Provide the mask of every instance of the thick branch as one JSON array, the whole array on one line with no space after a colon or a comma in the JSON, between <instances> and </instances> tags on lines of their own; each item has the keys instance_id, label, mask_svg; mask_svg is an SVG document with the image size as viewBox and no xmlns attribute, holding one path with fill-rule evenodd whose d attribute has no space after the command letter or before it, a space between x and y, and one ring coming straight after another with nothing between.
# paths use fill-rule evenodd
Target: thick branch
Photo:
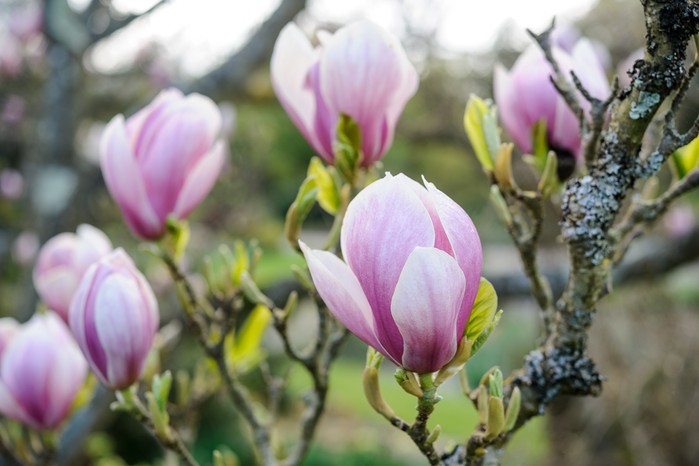
<instances>
[{"instance_id":1,"label":"thick branch","mask_svg":"<svg viewBox=\"0 0 699 466\"><path fill-rule=\"evenodd\" d=\"M254 71L269 59L277 37L282 28L296 17L306 6L306 0L283 0L278 8L259 28L247 42L244 47L216 69L188 86L187 92L198 92L209 96L215 99L223 95L242 92L249 77Z\"/></svg>"}]
</instances>

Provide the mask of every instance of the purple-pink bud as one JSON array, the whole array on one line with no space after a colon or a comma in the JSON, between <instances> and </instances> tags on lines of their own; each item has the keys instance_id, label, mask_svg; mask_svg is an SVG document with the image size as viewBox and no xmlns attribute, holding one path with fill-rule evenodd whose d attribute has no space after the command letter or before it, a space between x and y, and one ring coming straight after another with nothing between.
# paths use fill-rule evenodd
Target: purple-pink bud
<instances>
[{"instance_id":1,"label":"purple-pink bud","mask_svg":"<svg viewBox=\"0 0 699 466\"><path fill-rule=\"evenodd\" d=\"M560 155L563 152L570 154L577 160L581 153L581 139L578 119L571 110L550 81L553 69L537 45L532 44L517 60L509 72L499 65L495 68L494 87L495 99L502 124L514 142L522 151L532 153L532 127L541 120L545 121L549 147ZM553 47L553 54L566 78L570 79L570 70L574 71L591 95L600 99L606 99L611 91L598 53L590 41L582 39L568 52L556 46ZM586 111L590 105L581 97L581 102Z\"/></svg>"},{"instance_id":2,"label":"purple-pink bud","mask_svg":"<svg viewBox=\"0 0 699 466\"><path fill-rule=\"evenodd\" d=\"M397 39L373 23L366 21L358 21L340 29L334 34L318 33L320 45L314 48L298 27L291 22L282 30L276 42L271 61L271 75L273 86L278 98L294 123L317 153L330 164L334 162L333 142L336 138L336 130L341 114L350 115L361 128L362 166L370 166L382 157L390 146L398 119L407 101L415 94L418 84L418 75Z\"/></svg>"},{"instance_id":3,"label":"purple-pink bud","mask_svg":"<svg viewBox=\"0 0 699 466\"><path fill-rule=\"evenodd\" d=\"M100 160L103 175L108 189L119 206L126 221L134 234L144 239L156 239L164 235L168 216L182 221L200 203L213 187L224 163L224 144L218 137L221 129L221 114L214 102L204 96L197 94L184 95L175 88L160 92L151 104L125 120L123 115L117 115L107 125L102 136Z\"/></svg>"},{"instance_id":4,"label":"purple-pink bud","mask_svg":"<svg viewBox=\"0 0 699 466\"><path fill-rule=\"evenodd\" d=\"M426 180L423 186L401 174L394 177L389 175L365 188L349 205L341 232L341 246L346 263L330 252L310 249L301 243L316 288L334 316L354 334L398 365L416 373L428 373L436 371L451 360L463 335L477 292L481 274L482 254L479 236L470 218L456 203Z\"/></svg>"},{"instance_id":5,"label":"purple-pink bud","mask_svg":"<svg viewBox=\"0 0 699 466\"><path fill-rule=\"evenodd\" d=\"M71 304L69 317L70 327L91 368L103 384L113 389L124 389L136 382L141 375L159 323L158 305L152 289L144 277L137 269L129 256L120 248L89 267Z\"/></svg>"},{"instance_id":6,"label":"purple-pink bud","mask_svg":"<svg viewBox=\"0 0 699 466\"><path fill-rule=\"evenodd\" d=\"M0 355L0 412L5 415L36 429L52 429L58 426L68 415L75 398L83 383L86 375L87 364L64 322L55 313L49 312L45 314L37 314L28 322L19 328Z\"/></svg>"},{"instance_id":7,"label":"purple-pink bud","mask_svg":"<svg viewBox=\"0 0 699 466\"><path fill-rule=\"evenodd\" d=\"M110 240L102 231L90 225L83 224L77 227L76 234L70 233L62 233L52 238L41 248L33 273L33 279L35 287L41 299L50 309L55 311L67 322L69 309L71 300L89 266L112 251L112 246Z\"/></svg>"}]
</instances>

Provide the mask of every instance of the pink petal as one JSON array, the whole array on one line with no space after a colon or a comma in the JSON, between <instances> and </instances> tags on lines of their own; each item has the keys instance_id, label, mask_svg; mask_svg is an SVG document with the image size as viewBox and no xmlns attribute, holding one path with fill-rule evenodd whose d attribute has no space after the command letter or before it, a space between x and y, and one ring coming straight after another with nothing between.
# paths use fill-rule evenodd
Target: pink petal
<instances>
[{"instance_id":1,"label":"pink petal","mask_svg":"<svg viewBox=\"0 0 699 466\"><path fill-rule=\"evenodd\" d=\"M153 335L150 331L150 325L144 317L149 311L145 308L140 292L139 286L132 277L114 273L109 276L101 283L95 302L95 327L101 347L105 353L107 365L107 378L110 387L121 389L126 388L139 378L148 352L152 343Z\"/></svg>"},{"instance_id":2,"label":"pink petal","mask_svg":"<svg viewBox=\"0 0 699 466\"><path fill-rule=\"evenodd\" d=\"M154 134L149 138L151 143L142 145L135 153L149 200L158 218L164 220L173 211L183 185L189 173L211 148L221 129L221 114L215 104L209 99L198 94L193 94L170 104L149 129Z\"/></svg>"},{"instance_id":3,"label":"pink petal","mask_svg":"<svg viewBox=\"0 0 699 466\"><path fill-rule=\"evenodd\" d=\"M17 400L9 391L2 380L0 380L0 411L3 415L28 425L36 425L32 419L26 412Z\"/></svg>"},{"instance_id":4,"label":"pink petal","mask_svg":"<svg viewBox=\"0 0 699 466\"><path fill-rule=\"evenodd\" d=\"M445 194L438 189L433 184L423 180L431 198L433 204L436 208L441 224L450 244L450 250L440 248L454 257L465 277L465 290L459 312L456 330L458 340L463 333L477 294L482 270L482 250L479 235L471 219L461 207Z\"/></svg>"},{"instance_id":5,"label":"pink petal","mask_svg":"<svg viewBox=\"0 0 699 466\"><path fill-rule=\"evenodd\" d=\"M439 369L453 357L457 347L456 326L465 288L465 277L454 258L439 249L417 247L409 257L401 274L391 302L391 313L404 340L404 349L402 359L402 366L411 371L422 374L434 372Z\"/></svg>"},{"instance_id":6,"label":"pink petal","mask_svg":"<svg viewBox=\"0 0 699 466\"><path fill-rule=\"evenodd\" d=\"M277 97L291 119L314 149L328 161L332 161L332 153L328 154L319 143L317 135L313 130L316 107L316 98L313 91L308 85L308 75L312 66L318 61L317 53L301 30L294 23L289 23L281 31L275 45L271 60L271 66L270 71L272 83Z\"/></svg>"},{"instance_id":7,"label":"pink petal","mask_svg":"<svg viewBox=\"0 0 699 466\"><path fill-rule=\"evenodd\" d=\"M75 263L76 267L80 272L81 276L90 265L112 251L113 247L111 242L104 232L93 226L88 224L81 224L77 227L76 232L80 245L76 252Z\"/></svg>"},{"instance_id":8,"label":"pink petal","mask_svg":"<svg viewBox=\"0 0 699 466\"><path fill-rule=\"evenodd\" d=\"M335 317L354 334L368 345L376 349L395 362L401 354L392 355L387 352L377 338L374 316L364 293L357 279L348 266L333 254L326 251L312 250L304 243L300 241L299 244L308 264L316 289Z\"/></svg>"},{"instance_id":9,"label":"pink petal","mask_svg":"<svg viewBox=\"0 0 699 466\"><path fill-rule=\"evenodd\" d=\"M593 97L600 99L606 99L611 92L609 82L605 72L604 65L600 59L599 52L595 49L595 45L587 39L582 39L576 43L572 53L573 68L585 87Z\"/></svg>"},{"instance_id":10,"label":"pink petal","mask_svg":"<svg viewBox=\"0 0 699 466\"><path fill-rule=\"evenodd\" d=\"M89 267L80 284L71 302L69 314L69 325L75 339L94 373L104 384L106 375L106 357L95 336L94 321L89 308L94 305L95 297L95 290L99 282L107 273L101 265L101 261Z\"/></svg>"},{"instance_id":11,"label":"pink petal","mask_svg":"<svg viewBox=\"0 0 699 466\"><path fill-rule=\"evenodd\" d=\"M560 97L550 80L553 70L546 60L542 52L535 45L529 47L517 61L511 73L514 84L514 98L518 100L518 106L520 110L520 115L524 116L524 123L530 132L532 126L543 118L547 123L547 128L551 125L555 117L556 102Z\"/></svg>"},{"instance_id":12,"label":"pink petal","mask_svg":"<svg viewBox=\"0 0 699 466\"><path fill-rule=\"evenodd\" d=\"M173 211L174 216L180 219L186 218L191 211L199 205L212 189L220 173L224 163L226 154L223 141L218 141L205 156L203 156L195 166L191 168L186 177Z\"/></svg>"},{"instance_id":13,"label":"pink petal","mask_svg":"<svg viewBox=\"0 0 699 466\"><path fill-rule=\"evenodd\" d=\"M156 215L146 194L146 190L143 179L134 154L126 137L123 115L116 115L105 128L101 142L101 156L100 161L104 180L111 194L118 204L126 221L134 233L143 238L156 238L162 234L165 225Z\"/></svg>"},{"instance_id":14,"label":"pink petal","mask_svg":"<svg viewBox=\"0 0 699 466\"><path fill-rule=\"evenodd\" d=\"M360 21L342 28L330 39L322 54L320 62L320 74L321 92L331 115L338 115L344 113L353 117L362 130L362 147L365 154L372 155L379 153L383 142L386 109L391 107L394 102L397 85L401 86L404 79L405 57L397 40L375 24L368 21Z\"/></svg>"},{"instance_id":15,"label":"pink petal","mask_svg":"<svg viewBox=\"0 0 699 466\"><path fill-rule=\"evenodd\" d=\"M135 153L141 153L143 149L151 144L153 137L157 137L157 131L154 131L154 127L159 125L161 115L174 103L180 100L184 97L181 91L175 88L170 88L160 92L151 103L127 119L126 124L126 132L129 138L130 144Z\"/></svg>"},{"instance_id":16,"label":"pink petal","mask_svg":"<svg viewBox=\"0 0 699 466\"><path fill-rule=\"evenodd\" d=\"M532 146L529 122L525 121L525 117L519 106L511 74L500 65L495 66L494 77L494 96L498 111L498 114L504 128L517 146L523 151L528 152L532 151Z\"/></svg>"},{"instance_id":17,"label":"pink petal","mask_svg":"<svg viewBox=\"0 0 699 466\"><path fill-rule=\"evenodd\" d=\"M435 239L435 235L430 217L419 197L398 177L387 176L373 183L359 193L349 206L343 225L341 235L342 252L347 263L358 279L375 315L378 338L390 354L401 354L403 346L401 336L390 314L390 304L398 278L409 255L418 246L433 246Z\"/></svg>"},{"instance_id":18,"label":"pink petal","mask_svg":"<svg viewBox=\"0 0 699 466\"><path fill-rule=\"evenodd\" d=\"M400 60L402 63L402 78L395 90L391 104L386 110L384 124L382 128L382 134L379 136L381 144L372 157L370 152L365 152L364 166L369 166L376 162L388 149L391 145L398 120L407 102L414 96L417 91L419 83L419 77L417 72L414 67L405 54L403 49L400 46L396 51L400 56Z\"/></svg>"},{"instance_id":19,"label":"pink petal","mask_svg":"<svg viewBox=\"0 0 699 466\"><path fill-rule=\"evenodd\" d=\"M339 113L331 113L327 106L322 94L320 80L320 66L316 62L310 69L306 86L313 90L315 97L315 111L313 123L313 132L316 138L318 146L318 152L327 163L334 163L334 154L333 143L336 138L336 130L339 119Z\"/></svg>"},{"instance_id":20,"label":"pink petal","mask_svg":"<svg viewBox=\"0 0 699 466\"><path fill-rule=\"evenodd\" d=\"M63 319L67 319L71 300L80 283L79 281L81 277L77 276L75 272L68 267L58 267L35 277L34 283L38 293L48 308L58 313Z\"/></svg>"}]
</instances>

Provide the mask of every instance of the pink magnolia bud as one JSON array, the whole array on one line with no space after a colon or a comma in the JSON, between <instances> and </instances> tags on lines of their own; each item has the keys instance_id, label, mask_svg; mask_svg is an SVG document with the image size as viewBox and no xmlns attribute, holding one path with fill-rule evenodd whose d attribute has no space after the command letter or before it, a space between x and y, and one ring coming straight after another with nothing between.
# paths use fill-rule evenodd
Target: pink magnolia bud
<instances>
[{"instance_id":1,"label":"pink magnolia bud","mask_svg":"<svg viewBox=\"0 0 699 466\"><path fill-rule=\"evenodd\" d=\"M424 181L424 187L401 174L392 178L391 174L365 188L350 204L341 230L341 246L346 263L330 252L309 249L305 244L301 245L317 290L335 317L353 333L400 366L417 373L435 372L451 360L463 335L478 290L482 261L482 252L478 234L470 218L456 203L430 183Z\"/></svg>"},{"instance_id":2,"label":"pink magnolia bud","mask_svg":"<svg viewBox=\"0 0 699 466\"><path fill-rule=\"evenodd\" d=\"M494 85L495 99L502 124L517 146L524 152L532 153L532 127L542 119L546 124L547 136L549 148L557 153L560 168L568 167L567 176L571 174L581 154L581 138L578 120L550 81L554 71L537 45L532 44L517 60L509 72L499 65L495 68ZM574 71L588 91L596 98L605 99L609 95L610 90L603 65L600 61L599 54L590 41L583 39L577 42L570 53L558 47L553 46L553 53L559 64L564 75L570 79L570 70ZM589 104L581 97L581 102L584 108L588 110Z\"/></svg>"},{"instance_id":3,"label":"pink magnolia bud","mask_svg":"<svg viewBox=\"0 0 699 466\"><path fill-rule=\"evenodd\" d=\"M86 273L71 304L69 318L71 329L90 366L103 384L114 389L124 389L136 382L141 375L159 323L158 306L153 291L143 275L137 270L132 260L122 249L118 248L110 254L91 266Z\"/></svg>"},{"instance_id":4,"label":"pink magnolia bud","mask_svg":"<svg viewBox=\"0 0 699 466\"><path fill-rule=\"evenodd\" d=\"M335 34L319 34L320 45L315 50L298 27L291 23L284 28L277 39L271 61L271 79L278 98L294 123L317 153L330 164L334 162L333 142L336 138L336 127L342 113L350 116L360 125L362 140L363 166L370 166L382 157L392 142L395 127L405 105L417 90L418 76L397 39L370 21L360 21L339 29Z\"/></svg>"},{"instance_id":5,"label":"pink magnolia bud","mask_svg":"<svg viewBox=\"0 0 699 466\"><path fill-rule=\"evenodd\" d=\"M52 429L58 426L68 415L75 398L85 379L87 365L64 322L54 313L50 312L45 314L37 314L28 322L21 327L9 342L0 356L0 413L36 429Z\"/></svg>"},{"instance_id":6,"label":"pink magnolia bud","mask_svg":"<svg viewBox=\"0 0 699 466\"><path fill-rule=\"evenodd\" d=\"M179 220L185 219L211 190L221 170L224 160L224 145L218 138L221 127L221 115L216 105L208 98L198 94L184 95L175 88L160 92L152 103L126 120L121 114L113 118L106 127L101 140L101 168L108 189L118 204L127 223L135 235L145 239L156 239L164 235L167 218L171 216Z\"/></svg>"},{"instance_id":7,"label":"pink magnolia bud","mask_svg":"<svg viewBox=\"0 0 699 466\"><path fill-rule=\"evenodd\" d=\"M35 287L42 301L51 309L57 312L67 322L70 302L89 266L113 250L110 241L102 231L90 225L84 224L78 226L76 234L70 233L62 233L49 240L41 249L33 273L33 279Z\"/></svg>"}]
</instances>

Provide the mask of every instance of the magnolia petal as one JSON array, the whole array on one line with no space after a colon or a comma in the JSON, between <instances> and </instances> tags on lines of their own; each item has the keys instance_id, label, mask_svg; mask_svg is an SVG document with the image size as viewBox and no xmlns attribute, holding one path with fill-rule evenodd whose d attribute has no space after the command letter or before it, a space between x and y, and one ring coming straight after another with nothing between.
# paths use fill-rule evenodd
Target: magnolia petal
<instances>
[{"instance_id":1,"label":"magnolia petal","mask_svg":"<svg viewBox=\"0 0 699 466\"><path fill-rule=\"evenodd\" d=\"M32 426L36 425L30 416L26 412L15 397L9 391L2 380L0 380L0 411L3 415L28 425Z\"/></svg>"},{"instance_id":2,"label":"magnolia petal","mask_svg":"<svg viewBox=\"0 0 699 466\"><path fill-rule=\"evenodd\" d=\"M123 115L117 115L107 124L102 137L100 162L104 179L108 189L119 206L126 221L134 233L142 238L151 239L158 237L163 233L164 223L159 220L149 201L143 179L134 154L129 144L126 133Z\"/></svg>"},{"instance_id":3,"label":"magnolia petal","mask_svg":"<svg viewBox=\"0 0 699 466\"><path fill-rule=\"evenodd\" d=\"M348 266L332 253L326 251L312 250L300 240L299 244L306 260L314 283L318 292L332 313L344 326L368 345L376 349L396 363L401 353L393 354L388 353L377 337L375 319L369 304L358 280Z\"/></svg>"},{"instance_id":4,"label":"magnolia petal","mask_svg":"<svg viewBox=\"0 0 699 466\"><path fill-rule=\"evenodd\" d=\"M345 260L357 278L363 289L376 319L378 337L390 354L401 354L403 346L401 335L391 317L390 306L395 287L406 260L416 246L434 246L435 235L430 217L419 197L409 188L401 178L388 176L373 183L359 193L350 204L345 217L341 233L341 244Z\"/></svg>"},{"instance_id":5,"label":"magnolia petal","mask_svg":"<svg viewBox=\"0 0 699 466\"><path fill-rule=\"evenodd\" d=\"M94 305L95 297L95 290L98 284L107 272L101 265L101 261L89 267L82 280L71 302L68 321L72 333L77 343L93 371L104 384L106 380L106 360L104 352L94 337L94 318L88 315L88 308Z\"/></svg>"},{"instance_id":6,"label":"magnolia petal","mask_svg":"<svg viewBox=\"0 0 699 466\"><path fill-rule=\"evenodd\" d=\"M607 98L611 92L604 65L600 57L600 53L606 52L606 49L602 49L602 52L598 51L593 43L586 39L581 39L576 44L572 52L572 58L574 70L585 88L594 97L603 100Z\"/></svg>"},{"instance_id":7,"label":"magnolia petal","mask_svg":"<svg viewBox=\"0 0 699 466\"><path fill-rule=\"evenodd\" d=\"M391 313L404 340L404 349L401 361L404 368L417 373L429 373L437 371L453 357L457 346L456 327L466 283L464 275L454 258L439 249L417 247L409 257L401 274L391 302Z\"/></svg>"},{"instance_id":8,"label":"magnolia petal","mask_svg":"<svg viewBox=\"0 0 699 466\"><path fill-rule=\"evenodd\" d=\"M419 76L416 69L409 60L402 47L399 47L395 52L399 54L402 65L402 79L396 88L390 105L386 110L380 140L381 144L377 151L373 155L365 152L365 158L362 162L364 166L369 166L376 162L388 149L392 144L395 128L406 104L416 94L419 84Z\"/></svg>"},{"instance_id":9,"label":"magnolia petal","mask_svg":"<svg viewBox=\"0 0 699 466\"><path fill-rule=\"evenodd\" d=\"M37 292L48 308L57 312L62 318L67 320L70 303L73 296L79 285L79 281L80 277L75 274L74 271L67 267L60 267L53 270L47 271L36 277L34 281Z\"/></svg>"},{"instance_id":10,"label":"magnolia petal","mask_svg":"<svg viewBox=\"0 0 699 466\"><path fill-rule=\"evenodd\" d=\"M153 131L150 128L159 120L161 113L167 109L171 103L183 98L182 92L175 88L170 88L161 91L153 100L151 103L128 118L125 124L127 134L132 148L134 148L134 153L139 153L139 148L144 144L148 143L147 139L153 135Z\"/></svg>"},{"instance_id":11,"label":"magnolia petal","mask_svg":"<svg viewBox=\"0 0 699 466\"><path fill-rule=\"evenodd\" d=\"M547 127L555 118L556 101L561 98L550 79L553 74L553 69L536 45L531 45L516 62L511 74L514 85L513 94L517 106L521 108L520 115L524 117L524 124L528 131L531 131L531 127L537 122L543 119L547 122Z\"/></svg>"},{"instance_id":12,"label":"magnolia petal","mask_svg":"<svg viewBox=\"0 0 699 466\"><path fill-rule=\"evenodd\" d=\"M51 387L48 392L51 399L44 411L44 423L47 428L54 428L63 421L67 415L79 390L82 386L86 375L87 363L64 323L50 314L46 322L53 336L53 344L61 348L60 352L53 351L53 363L50 370L46 375L46 386Z\"/></svg>"},{"instance_id":13,"label":"magnolia petal","mask_svg":"<svg viewBox=\"0 0 699 466\"><path fill-rule=\"evenodd\" d=\"M317 62L318 55L302 31L294 23L289 23L281 31L275 44L271 60L270 71L272 84L278 99L294 123L313 148L327 160L328 155L332 161L332 154L326 154L319 142L316 134L313 129L316 104L316 98L312 90L308 85L308 75L313 64Z\"/></svg>"},{"instance_id":14,"label":"magnolia petal","mask_svg":"<svg viewBox=\"0 0 699 466\"><path fill-rule=\"evenodd\" d=\"M505 68L499 64L495 66L494 75L494 96L498 111L499 116L503 126L516 145L523 151L528 152L532 151L532 144L530 130L519 107L511 75Z\"/></svg>"},{"instance_id":15,"label":"magnolia petal","mask_svg":"<svg viewBox=\"0 0 699 466\"><path fill-rule=\"evenodd\" d=\"M147 144L145 144L135 153L145 185L147 194L153 208L160 219L164 220L173 210L180 192L190 171L211 148L221 129L221 114L216 105L209 99L197 94L192 94L169 105L162 113L159 119L151 129L152 133Z\"/></svg>"},{"instance_id":16,"label":"magnolia petal","mask_svg":"<svg viewBox=\"0 0 699 466\"><path fill-rule=\"evenodd\" d=\"M401 47L397 40L374 23L367 21L358 21L339 30L326 44L320 62L320 75L321 93L331 115L338 115L343 112L355 119L362 130L362 149L369 158L378 154L383 145L383 141L386 109L390 108L394 101L397 82L399 87L404 78L404 64Z\"/></svg>"},{"instance_id":17,"label":"magnolia petal","mask_svg":"<svg viewBox=\"0 0 699 466\"><path fill-rule=\"evenodd\" d=\"M88 267L98 259L112 251L113 247L111 242L104 232L94 226L87 224L81 224L76 228L76 233L79 243L76 253L75 261L76 267L82 275Z\"/></svg>"},{"instance_id":18,"label":"magnolia petal","mask_svg":"<svg viewBox=\"0 0 699 466\"><path fill-rule=\"evenodd\" d=\"M456 331L458 339L462 335L467 322L478 291L482 269L482 249L480 239L474 224L466 212L455 202L431 183L423 180L438 214L443 229L450 243L451 251L445 250L452 253L463 273L466 281L465 290L460 308Z\"/></svg>"},{"instance_id":19,"label":"magnolia petal","mask_svg":"<svg viewBox=\"0 0 699 466\"><path fill-rule=\"evenodd\" d=\"M108 276L101 284L95 302L95 327L99 341L106 357L107 365L107 378L110 387L118 389L126 388L136 381L140 376L146 358L142 355L147 354L152 342L153 335L149 333L142 316L145 311L138 284L132 278L121 274L115 273Z\"/></svg>"},{"instance_id":20,"label":"magnolia petal","mask_svg":"<svg viewBox=\"0 0 699 466\"><path fill-rule=\"evenodd\" d=\"M191 169L187 175L174 208L173 213L177 218L182 219L186 218L189 213L200 204L205 197L209 194L219 176L225 160L226 153L223 141L218 141L205 156L201 158L197 164Z\"/></svg>"}]
</instances>

